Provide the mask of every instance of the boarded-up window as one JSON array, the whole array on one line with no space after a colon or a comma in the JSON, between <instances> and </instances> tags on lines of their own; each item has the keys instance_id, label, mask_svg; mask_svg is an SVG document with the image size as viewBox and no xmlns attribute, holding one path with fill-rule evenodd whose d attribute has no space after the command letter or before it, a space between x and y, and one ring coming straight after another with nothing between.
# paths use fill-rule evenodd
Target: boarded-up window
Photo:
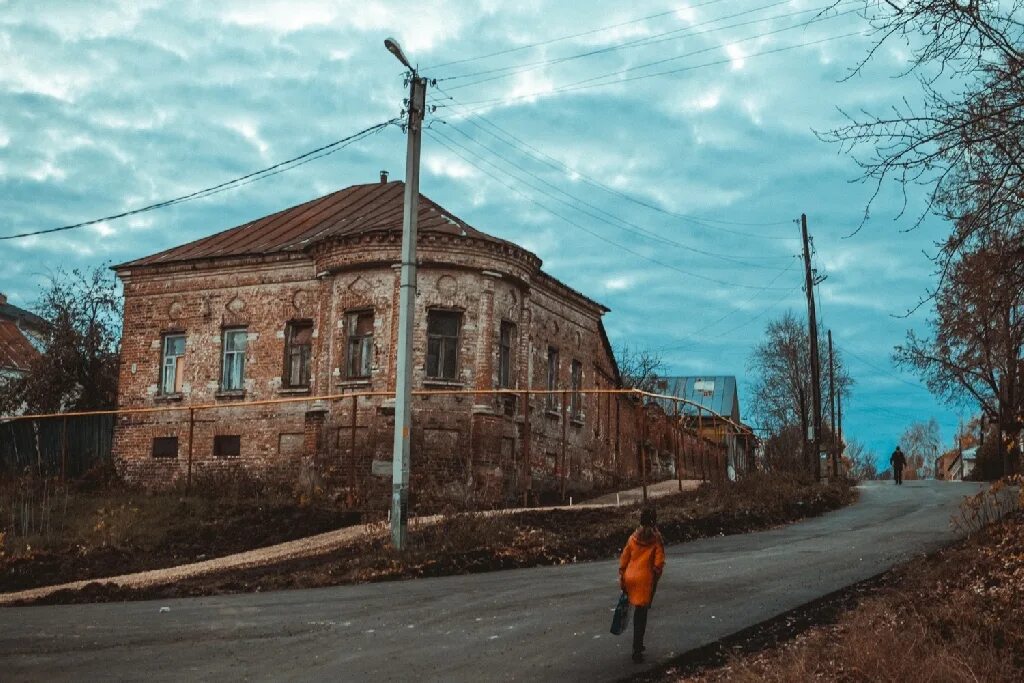
<instances>
[{"instance_id":1,"label":"boarded-up window","mask_svg":"<svg viewBox=\"0 0 1024 683\"><path fill-rule=\"evenodd\" d=\"M428 336L427 345L426 376L432 379L455 380L458 375L458 347L461 322L461 313L454 311L428 310L427 331Z\"/></svg>"},{"instance_id":2,"label":"boarded-up window","mask_svg":"<svg viewBox=\"0 0 1024 683\"><path fill-rule=\"evenodd\" d=\"M184 370L185 334L168 334L163 337L162 366L160 393L165 395L181 393L183 384Z\"/></svg>"},{"instance_id":3,"label":"boarded-up window","mask_svg":"<svg viewBox=\"0 0 1024 683\"><path fill-rule=\"evenodd\" d=\"M309 386L310 380L310 364L312 343L313 323L308 321L294 321L287 324L286 332L285 365L283 376L284 386L291 388L305 388Z\"/></svg>"},{"instance_id":4,"label":"boarded-up window","mask_svg":"<svg viewBox=\"0 0 1024 683\"><path fill-rule=\"evenodd\" d=\"M455 458L459 453L460 433L456 430L441 429L433 428L427 428L423 430L425 448L430 455L442 458Z\"/></svg>"},{"instance_id":5,"label":"boarded-up window","mask_svg":"<svg viewBox=\"0 0 1024 683\"><path fill-rule=\"evenodd\" d=\"M371 374L373 355L373 340L374 314L372 310L351 312L346 315L346 378L351 379L369 378Z\"/></svg>"},{"instance_id":6,"label":"boarded-up window","mask_svg":"<svg viewBox=\"0 0 1024 683\"><path fill-rule=\"evenodd\" d=\"M213 455L219 457L231 457L240 455L240 435L216 435L214 438L213 451Z\"/></svg>"},{"instance_id":7,"label":"boarded-up window","mask_svg":"<svg viewBox=\"0 0 1024 683\"><path fill-rule=\"evenodd\" d=\"M279 441L278 454L283 457L299 457L303 455L304 441L304 433L279 433Z\"/></svg>"},{"instance_id":8,"label":"boarded-up window","mask_svg":"<svg viewBox=\"0 0 1024 683\"><path fill-rule=\"evenodd\" d=\"M157 458L176 458L178 455L178 437L173 436L171 437L157 437L153 438L152 447L152 457Z\"/></svg>"}]
</instances>

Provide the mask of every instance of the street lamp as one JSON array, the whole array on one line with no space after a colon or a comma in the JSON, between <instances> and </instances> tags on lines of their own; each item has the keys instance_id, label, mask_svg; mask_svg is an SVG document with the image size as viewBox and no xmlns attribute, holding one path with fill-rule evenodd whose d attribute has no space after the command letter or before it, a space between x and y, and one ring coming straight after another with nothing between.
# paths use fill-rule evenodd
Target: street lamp
<instances>
[{"instance_id":1,"label":"street lamp","mask_svg":"<svg viewBox=\"0 0 1024 683\"><path fill-rule=\"evenodd\" d=\"M406 542L411 431L412 349L413 323L415 312L416 284L416 254L420 152L422 122L425 111L426 79L420 77L405 55L397 41L387 37L385 47L411 72L407 127L407 149L400 273L395 400L395 420L393 446L393 473L391 526L393 546L399 550L404 549Z\"/></svg>"},{"instance_id":2,"label":"street lamp","mask_svg":"<svg viewBox=\"0 0 1024 683\"><path fill-rule=\"evenodd\" d=\"M416 70L412 67L409 61L405 55L399 43L393 38L387 37L384 42L386 48L407 68L415 73Z\"/></svg>"}]
</instances>

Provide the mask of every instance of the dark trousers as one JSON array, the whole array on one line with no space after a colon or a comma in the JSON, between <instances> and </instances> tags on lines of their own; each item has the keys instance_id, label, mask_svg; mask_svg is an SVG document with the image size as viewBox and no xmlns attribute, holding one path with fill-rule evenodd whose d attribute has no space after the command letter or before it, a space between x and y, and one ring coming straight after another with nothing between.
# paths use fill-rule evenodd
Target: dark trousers
<instances>
[{"instance_id":1,"label":"dark trousers","mask_svg":"<svg viewBox=\"0 0 1024 683\"><path fill-rule=\"evenodd\" d=\"M637 653L641 651L643 647L643 643L646 629L649 606L634 606L633 623L633 652Z\"/></svg>"},{"instance_id":2,"label":"dark trousers","mask_svg":"<svg viewBox=\"0 0 1024 683\"><path fill-rule=\"evenodd\" d=\"M897 467L895 466L893 467L895 483L898 485L902 484L903 474L903 466Z\"/></svg>"}]
</instances>

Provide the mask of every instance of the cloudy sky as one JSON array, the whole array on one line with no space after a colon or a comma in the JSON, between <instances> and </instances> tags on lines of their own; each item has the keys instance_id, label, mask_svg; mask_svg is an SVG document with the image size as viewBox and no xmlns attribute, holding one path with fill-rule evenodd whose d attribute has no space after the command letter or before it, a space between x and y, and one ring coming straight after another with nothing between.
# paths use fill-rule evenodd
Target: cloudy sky
<instances>
[{"instance_id":1,"label":"cloudy sky","mask_svg":"<svg viewBox=\"0 0 1024 683\"><path fill-rule=\"evenodd\" d=\"M804 315L798 217L806 212L815 245L815 265L828 279L819 286L820 322L831 330L858 385L844 410L847 433L885 456L908 423L936 416L949 443L961 410L938 405L915 379L893 368L889 356L908 328L924 329L929 309L904 317L934 281L928 254L947 228L932 218L908 232L922 197L911 193L907 218L898 186L883 187L862 230L853 236L875 187L859 183L855 161L813 134L841 123L840 110L882 110L902 97L918 98L916 80L897 76L907 67L905 45L888 44L860 74L845 78L873 43L853 0L821 15L824 0L671 0L663 2L402 2L302 0L0 2L0 236L50 228L111 215L209 187L290 158L398 116L406 93L401 65L382 47L385 36L395 36L424 75L438 79L428 98L435 105L423 143L422 191L477 227L536 251L550 273L612 308L605 321L612 341L660 351L671 374L735 374L744 383L748 355L768 320L789 309ZM16 305L32 306L41 284L54 269L122 262L200 237L349 185L375 181L380 169L404 176L404 136L391 125L336 152L231 191L76 230L0 242L0 288Z\"/></svg>"}]
</instances>

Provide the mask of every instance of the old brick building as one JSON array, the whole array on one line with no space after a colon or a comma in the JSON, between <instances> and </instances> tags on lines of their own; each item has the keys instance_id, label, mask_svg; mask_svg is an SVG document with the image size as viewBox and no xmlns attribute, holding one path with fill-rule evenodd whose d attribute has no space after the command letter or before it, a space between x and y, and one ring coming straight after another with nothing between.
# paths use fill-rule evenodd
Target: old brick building
<instances>
[{"instance_id":1,"label":"old brick building","mask_svg":"<svg viewBox=\"0 0 1024 683\"><path fill-rule=\"evenodd\" d=\"M305 465L355 497L375 496L389 486L394 384L403 182L354 186L194 242L115 267L126 291L118 407L164 410L120 415L115 438L115 460L127 480L162 486L193 472L229 468L294 476ZM543 272L539 257L516 245L481 232L423 196L419 206L418 280L413 390L598 389L618 386L617 368L602 324L603 306ZM636 446L624 442L636 429L627 398L573 391L563 400L558 394L504 397L489 393L414 395L412 495L498 500L518 497L524 491L581 490L637 474ZM291 397L336 397L320 401L249 404Z\"/></svg>"}]
</instances>

